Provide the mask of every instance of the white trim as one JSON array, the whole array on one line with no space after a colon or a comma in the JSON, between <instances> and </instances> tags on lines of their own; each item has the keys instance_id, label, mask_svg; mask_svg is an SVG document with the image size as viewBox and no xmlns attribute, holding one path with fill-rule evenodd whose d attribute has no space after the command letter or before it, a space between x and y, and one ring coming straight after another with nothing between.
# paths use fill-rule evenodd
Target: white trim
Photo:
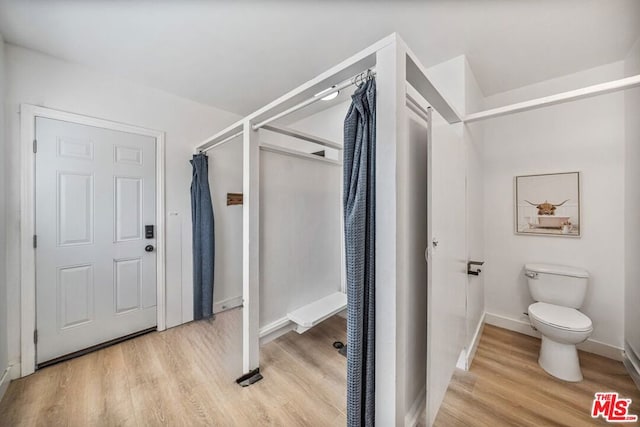
<instances>
[{"instance_id":1,"label":"white trim","mask_svg":"<svg viewBox=\"0 0 640 427\"><path fill-rule=\"evenodd\" d=\"M532 328L532 326L527 322L503 316L490 313L486 313L485 318L485 323L534 337L539 338L541 337L540 333ZM623 349L615 346L592 339L589 339L576 347L580 350L595 354L618 361L623 361Z\"/></svg>"},{"instance_id":2,"label":"white trim","mask_svg":"<svg viewBox=\"0 0 640 427\"><path fill-rule=\"evenodd\" d=\"M264 345L289 332L295 330L295 324L289 320L287 316L285 316L259 329L260 345Z\"/></svg>"},{"instance_id":3,"label":"white trim","mask_svg":"<svg viewBox=\"0 0 640 427\"><path fill-rule=\"evenodd\" d=\"M625 342L625 349L623 357L623 363L629 374L633 380L636 386L640 391L640 361L634 351L631 347L628 342Z\"/></svg>"},{"instance_id":4,"label":"white trim","mask_svg":"<svg viewBox=\"0 0 640 427\"><path fill-rule=\"evenodd\" d=\"M216 314L229 310L242 306L243 299L241 295L235 297L231 297L217 302L214 301L213 306L213 312Z\"/></svg>"},{"instance_id":5,"label":"white trim","mask_svg":"<svg viewBox=\"0 0 640 427\"><path fill-rule=\"evenodd\" d=\"M242 326L243 352L242 360L243 374L248 373L259 367L259 347L260 343L259 332L260 294L259 290L260 272L260 235L259 231L260 221L260 155L259 132L252 129L252 122L246 118L243 124L243 191L244 197L243 202L242 267L243 293L243 322Z\"/></svg>"},{"instance_id":6,"label":"white trim","mask_svg":"<svg viewBox=\"0 0 640 427\"><path fill-rule=\"evenodd\" d=\"M32 142L35 138L35 118L39 117L153 137L156 141L156 233L157 279L157 329L161 331L166 329L165 258L165 132L57 110L28 104L20 104L21 180L21 213L20 217L21 253L21 279L20 283L21 295L21 377L35 372L36 358L36 349L33 339L33 332L36 328L35 267L35 251L32 243L35 232L35 166Z\"/></svg>"},{"instance_id":7,"label":"white trim","mask_svg":"<svg viewBox=\"0 0 640 427\"><path fill-rule=\"evenodd\" d=\"M417 425L420 417L426 404L426 385L424 386L412 404L409 410L405 416L405 421L404 423L405 427L413 427ZM426 420L424 420L426 424Z\"/></svg>"},{"instance_id":8,"label":"white trim","mask_svg":"<svg viewBox=\"0 0 640 427\"><path fill-rule=\"evenodd\" d=\"M10 375L12 367L8 366L0 378L0 401L1 401L9 386L11 380Z\"/></svg>"},{"instance_id":9,"label":"white trim","mask_svg":"<svg viewBox=\"0 0 640 427\"><path fill-rule=\"evenodd\" d=\"M638 389L640 390L640 372L635 369L635 367L627 357L624 357L623 363L633 381Z\"/></svg>"},{"instance_id":10,"label":"white trim","mask_svg":"<svg viewBox=\"0 0 640 427\"><path fill-rule=\"evenodd\" d=\"M590 86L583 88L513 104L484 111L467 115L463 120L466 124L473 122L536 109L595 96L632 88L640 85L640 75L636 75L630 77Z\"/></svg>"},{"instance_id":11,"label":"white trim","mask_svg":"<svg viewBox=\"0 0 640 427\"><path fill-rule=\"evenodd\" d=\"M16 363L12 364L10 363L5 370L0 378L0 401L1 401L8 388L11 381L20 377L20 363Z\"/></svg>"},{"instance_id":12,"label":"white trim","mask_svg":"<svg viewBox=\"0 0 640 427\"><path fill-rule=\"evenodd\" d=\"M461 350L455 365L457 369L464 370L466 371L466 355L467 355L466 351L466 347L465 347Z\"/></svg>"},{"instance_id":13,"label":"white trim","mask_svg":"<svg viewBox=\"0 0 640 427\"><path fill-rule=\"evenodd\" d=\"M485 321L486 317L486 312L483 312L480 320L476 328L476 330L471 342L468 350L466 350L466 364L464 369L467 371L470 369L478 347L484 328Z\"/></svg>"},{"instance_id":14,"label":"white trim","mask_svg":"<svg viewBox=\"0 0 640 427\"><path fill-rule=\"evenodd\" d=\"M406 342L403 328L404 314L398 311L406 290L399 286L402 274L398 266L398 241L397 224L399 223L397 202L398 198L397 169L399 148L406 142L405 96L404 92L406 56L403 43L398 42L390 45L377 52L376 65L377 72L376 123L376 153L375 206L376 216L375 275L376 279L375 300L382 303L377 305L375 324L375 351L376 359L375 382L375 407L376 423L383 426L400 425L404 422L406 406L404 393L406 375L401 361Z\"/></svg>"}]
</instances>

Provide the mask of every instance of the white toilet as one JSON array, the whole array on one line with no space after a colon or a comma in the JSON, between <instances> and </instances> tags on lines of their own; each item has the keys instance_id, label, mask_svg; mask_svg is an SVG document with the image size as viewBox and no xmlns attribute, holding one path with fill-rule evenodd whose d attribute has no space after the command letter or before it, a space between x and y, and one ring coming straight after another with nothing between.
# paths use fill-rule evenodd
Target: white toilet
<instances>
[{"instance_id":1,"label":"white toilet","mask_svg":"<svg viewBox=\"0 0 640 427\"><path fill-rule=\"evenodd\" d=\"M582 381L583 377L580 367L576 345L587 340L594 330L591 319L577 309L582 306L586 293L588 281L588 272L580 268L549 264L526 264L524 268L530 293L536 302L530 305L528 309L529 318L532 326L542 334L542 343L538 363L547 372L553 376L566 381L577 382Z\"/></svg>"}]
</instances>

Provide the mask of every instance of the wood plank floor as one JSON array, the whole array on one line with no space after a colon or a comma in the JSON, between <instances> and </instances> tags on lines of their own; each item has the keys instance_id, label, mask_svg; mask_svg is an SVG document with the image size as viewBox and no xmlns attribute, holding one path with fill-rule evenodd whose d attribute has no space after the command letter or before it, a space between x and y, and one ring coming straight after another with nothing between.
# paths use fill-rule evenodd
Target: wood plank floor
<instances>
[{"instance_id":1,"label":"wood plank floor","mask_svg":"<svg viewBox=\"0 0 640 427\"><path fill-rule=\"evenodd\" d=\"M469 372L456 371L450 384L435 422L437 427L510 426L570 426L609 425L602 418L595 420L589 416L595 391L616 391L624 397L634 399L630 413L640 415L640 394L621 363L589 353L580 352L580 358L585 380L579 383L570 383L559 380L549 375L539 367L537 361L540 344L538 339L492 326L486 325L475 357Z\"/></svg>"},{"instance_id":2,"label":"wood plank floor","mask_svg":"<svg viewBox=\"0 0 640 427\"><path fill-rule=\"evenodd\" d=\"M241 373L241 310L235 309L218 315L213 322L206 321L194 322L159 333L155 332L39 371L29 377L13 381L0 405L0 426L150 426L159 425L182 426L212 425L219 426L258 426L267 425L290 426L337 426L346 424L346 359L331 346L335 340L346 341L346 320L336 315L302 335L291 332L262 347L261 370L265 379L247 388L241 388L233 382Z\"/></svg>"},{"instance_id":3,"label":"wood plank floor","mask_svg":"<svg viewBox=\"0 0 640 427\"><path fill-rule=\"evenodd\" d=\"M233 382L241 374L240 357L241 339L240 332L241 310L233 310L218 315L215 321L194 322L160 333L152 333L39 371L28 377L12 382L0 406L0 426L147 426L160 425L183 426L207 425L226 426L345 426L346 361L332 346L333 341L346 339L346 321L337 315L302 335L291 332L262 347L261 369L265 379L247 388L241 388ZM640 395L621 363L588 353L580 353L585 380L580 383L567 383L549 376L537 364L540 341L534 338L486 325L470 372L457 371L450 385L435 423L436 427L479 426L570 426L607 425L602 419L592 420L589 413L595 391L616 391L633 401L631 413L640 414Z\"/></svg>"}]
</instances>

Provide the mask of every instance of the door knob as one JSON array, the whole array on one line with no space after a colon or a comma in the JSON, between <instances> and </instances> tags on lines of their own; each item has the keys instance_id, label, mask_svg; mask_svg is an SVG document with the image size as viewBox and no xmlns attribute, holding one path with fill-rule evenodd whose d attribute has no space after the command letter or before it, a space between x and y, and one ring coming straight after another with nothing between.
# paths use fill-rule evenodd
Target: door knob
<instances>
[{"instance_id":1,"label":"door knob","mask_svg":"<svg viewBox=\"0 0 640 427\"><path fill-rule=\"evenodd\" d=\"M153 252L154 250L154 246L152 245L148 245L145 247L145 251L148 252Z\"/></svg>"}]
</instances>

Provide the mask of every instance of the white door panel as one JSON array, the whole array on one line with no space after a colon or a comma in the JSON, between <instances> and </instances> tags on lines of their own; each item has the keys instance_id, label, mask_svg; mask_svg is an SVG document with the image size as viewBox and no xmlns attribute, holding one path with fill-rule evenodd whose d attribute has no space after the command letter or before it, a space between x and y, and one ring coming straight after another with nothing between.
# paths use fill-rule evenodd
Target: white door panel
<instances>
[{"instance_id":1,"label":"white door panel","mask_svg":"<svg viewBox=\"0 0 640 427\"><path fill-rule=\"evenodd\" d=\"M36 158L36 293L38 338L37 349L37 363L43 362L154 326L156 322L156 252L144 252L145 245L156 245L155 239L145 239L144 225L155 225L155 138L49 119L36 118L37 153Z\"/></svg>"},{"instance_id":2,"label":"white door panel","mask_svg":"<svg viewBox=\"0 0 640 427\"><path fill-rule=\"evenodd\" d=\"M427 392L429 420L428 426L432 424L443 399L460 353L464 347L466 326L465 321L466 287L467 280L466 267L466 216L465 179L466 173L465 156L461 127L457 125L450 125L434 111L433 116L432 141L432 237L438 244L431 251L431 286L428 305L429 337L427 362L428 366L428 388Z\"/></svg>"}]
</instances>

